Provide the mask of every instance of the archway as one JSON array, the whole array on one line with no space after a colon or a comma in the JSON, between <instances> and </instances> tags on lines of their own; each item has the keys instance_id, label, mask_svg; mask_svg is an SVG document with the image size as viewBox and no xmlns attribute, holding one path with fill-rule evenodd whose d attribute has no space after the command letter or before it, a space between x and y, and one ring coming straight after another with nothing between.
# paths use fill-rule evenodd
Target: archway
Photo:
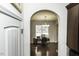
<instances>
[{"instance_id":1,"label":"archway","mask_svg":"<svg viewBox=\"0 0 79 59\"><path fill-rule=\"evenodd\" d=\"M36 12L31 16L31 20L30 23L31 21L30 29L30 33L31 31L30 36L30 41L31 45L30 43L31 47L31 51L30 49L32 57L33 55L37 56L35 55L48 56L46 55L53 56L57 56L58 54L58 16L55 12L48 10L40 10ZM42 39L43 37L47 38L47 40Z\"/></svg>"}]
</instances>

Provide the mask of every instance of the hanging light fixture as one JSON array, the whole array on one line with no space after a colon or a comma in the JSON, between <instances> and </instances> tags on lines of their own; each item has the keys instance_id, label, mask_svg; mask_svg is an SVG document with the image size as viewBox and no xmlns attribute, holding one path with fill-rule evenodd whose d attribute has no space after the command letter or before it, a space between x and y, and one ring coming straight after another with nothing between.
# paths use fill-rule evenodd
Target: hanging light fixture
<instances>
[{"instance_id":1,"label":"hanging light fixture","mask_svg":"<svg viewBox=\"0 0 79 59\"><path fill-rule=\"evenodd\" d=\"M44 26L45 25L47 25L47 19L46 21L47 17L48 16L44 16L45 22Z\"/></svg>"}]
</instances>

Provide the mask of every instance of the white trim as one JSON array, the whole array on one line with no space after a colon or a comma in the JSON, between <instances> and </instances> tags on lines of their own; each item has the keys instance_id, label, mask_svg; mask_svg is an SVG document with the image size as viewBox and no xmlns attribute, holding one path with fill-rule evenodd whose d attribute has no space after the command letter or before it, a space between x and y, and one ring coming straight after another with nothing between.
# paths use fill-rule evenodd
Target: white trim
<instances>
[{"instance_id":1,"label":"white trim","mask_svg":"<svg viewBox=\"0 0 79 59\"><path fill-rule=\"evenodd\" d=\"M12 12L8 10L2 6L0 4L0 13L2 13L6 15L16 19L20 21L22 20L22 18Z\"/></svg>"}]
</instances>

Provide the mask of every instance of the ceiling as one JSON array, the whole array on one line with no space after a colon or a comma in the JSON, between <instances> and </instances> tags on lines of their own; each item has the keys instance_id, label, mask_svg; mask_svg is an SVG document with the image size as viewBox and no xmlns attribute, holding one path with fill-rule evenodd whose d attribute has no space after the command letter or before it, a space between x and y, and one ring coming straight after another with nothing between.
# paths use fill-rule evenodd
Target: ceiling
<instances>
[{"instance_id":1,"label":"ceiling","mask_svg":"<svg viewBox=\"0 0 79 59\"><path fill-rule=\"evenodd\" d=\"M39 11L38 11L32 15L31 19L34 20L57 20L58 19L58 15L55 13L51 11L47 10L41 10Z\"/></svg>"}]
</instances>

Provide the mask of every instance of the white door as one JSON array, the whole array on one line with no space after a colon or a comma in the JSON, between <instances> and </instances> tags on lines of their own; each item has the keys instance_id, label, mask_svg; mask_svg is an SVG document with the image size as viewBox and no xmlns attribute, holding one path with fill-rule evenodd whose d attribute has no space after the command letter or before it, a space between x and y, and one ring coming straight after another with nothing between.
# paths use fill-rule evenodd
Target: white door
<instances>
[{"instance_id":1,"label":"white door","mask_svg":"<svg viewBox=\"0 0 79 59\"><path fill-rule=\"evenodd\" d=\"M3 10L0 10L0 56L20 56L21 55L21 52L22 50L21 50L21 42L22 40L21 40L21 23L23 21L19 20L19 18L16 15L14 16L14 14L10 12L6 11L4 8ZM1 9L1 6L0 9ZM5 11L4 10L5 10ZM5 12L6 11L6 12ZM15 17L16 16L16 17Z\"/></svg>"},{"instance_id":2,"label":"white door","mask_svg":"<svg viewBox=\"0 0 79 59\"><path fill-rule=\"evenodd\" d=\"M20 36L21 32L20 34L20 28L17 26L11 26L3 28L5 29L5 45L6 51L6 55L11 56L19 56L20 55L20 51L21 47L20 49L21 44L20 46L21 42L20 44L21 39L20 41L21 34Z\"/></svg>"}]
</instances>

